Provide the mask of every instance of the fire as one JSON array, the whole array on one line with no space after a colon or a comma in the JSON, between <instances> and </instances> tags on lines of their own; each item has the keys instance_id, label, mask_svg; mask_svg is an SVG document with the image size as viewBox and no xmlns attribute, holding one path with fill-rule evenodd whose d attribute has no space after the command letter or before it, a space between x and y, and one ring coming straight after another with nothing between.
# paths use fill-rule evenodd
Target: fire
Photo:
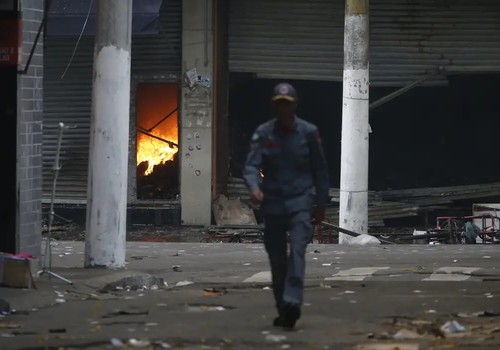
<instances>
[{"instance_id":1,"label":"fire","mask_svg":"<svg viewBox=\"0 0 500 350\"><path fill-rule=\"evenodd\" d=\"M149 165L143 174L150 175L153 171L155 165L160 165L172 160L178 151L178 130L178 86L174 83L142 83L138 85L137 96L137 166L146 161ZM162 140L171 141L174 145L168 143ZM140 131L146 131L146 134ZM140 171L143 171L142 165Z\"/></svg>"},{"instance_id":2,"label":"fire","mask_svg":"<svg viewBox=\"0 0 500 350\"><path fill-rule=\"evenodd\" d=\"M164 163L173 159L178 150L177 146L171 146L163 141L153 138L146 134L138 133L137 156L137 165L143 162L148 162L148 167L145 172L145 176L151 174L155 165L165 164ZM175 130L166 134L159 130L154 130L149 133L158 137L178 144L177 129L176 127Z\"/></svg>"}]
</instances>

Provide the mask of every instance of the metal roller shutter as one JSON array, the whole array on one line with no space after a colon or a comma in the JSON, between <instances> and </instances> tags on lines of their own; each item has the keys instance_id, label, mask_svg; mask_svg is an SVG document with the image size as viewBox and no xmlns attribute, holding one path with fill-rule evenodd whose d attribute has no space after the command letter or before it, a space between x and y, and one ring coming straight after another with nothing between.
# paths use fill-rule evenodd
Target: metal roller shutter
<instances>
[{"instance_id":1,"label":"metal roller shutter","mask_svg":"<svg viewBox=\"0 0 500 350\"><path fill-rule=\"evenodd\" d=\"M319 0L310 1L300 0L276 0L272 1L260 0L232 0L230 4L229 27L229 64L231 72L243 72L256 73L259 77L272 78L291 78L317 80L341 80L343 65L343 31L344 5L343 1Z\"/></svg>"},{"instance_id":2,"label":"metal roller shutter","mask_svg":"<svg viewBox=\"0 0 500 350\"><path fill-rule=\"evenodd\" d=\"M399 86L407 84L426 74L431 73L441 68L447 71L500 71L500 3L495 0L456 0L452 1L436 0L374 0L371 13L371 79L374 85Z\"/></svg>"},{"instance_id":3,"label":"metal roller shutter","mask_svg":"<svg viewBox=\"0 0 500 350\"><path fill-rule=\"evenodd\" d=\"M371 50L370 66L371 84L375 86L403 86L427 74L443 69L451 72L462 71L500 71L500 3L495 0L372 0L370 4ZM229 43L230 53L230 71L254 73L259 77L268 78L323 80L342 81L343 52L344 0L313 0L276 0L272 1L258 0L231 0L230 9ZM446 83L444 78L438 78L426 84Z\"/></svg>"}]
</instances>

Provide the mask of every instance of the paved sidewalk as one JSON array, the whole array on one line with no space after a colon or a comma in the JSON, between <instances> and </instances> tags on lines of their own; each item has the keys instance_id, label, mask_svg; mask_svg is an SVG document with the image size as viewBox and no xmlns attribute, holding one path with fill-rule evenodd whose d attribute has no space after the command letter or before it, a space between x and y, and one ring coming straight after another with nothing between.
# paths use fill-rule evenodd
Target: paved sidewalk
<instances>
[{"instance_id":1,"label":"paved sidewalk","mask_svg":"<svg viewBox=\"0 0 500 350\"><path fill-rule=\"evenodd\" d=\"M275 314L269 280L267 257L261 244L139 243L127 243L127 268L121 270L83 269L84 242L54 242L54 271L73 281L73 286L44 276L37 282L38 290L20 290L0 288L0 295L21 313L0 318L0 349L112 349L111 337L126 343L132 338L158 342L149 349L159 349L168 344L173 348L186 349L358 349L395 349L362 347L401 342L399 349L452 349L500 349L500 317L494 316L500 309L500 278L498 246L486 245L469 246L449 245L434 246L420 245L358 247L331 245L310 245L307 254L307 276L306 303L303 309L304 316L295 332L285 332L269 327ZM170 288L153 290L98 292L105 284L136 274L150 274L163 278ZM453 337L436 335L441 325L450 320L458 320L468 331ZM399 330L411 330L422 333L417 339L393 339ZM479 311L491 312L492 317L466 316ZM207 287L228 293L206 293ZM187 285L175 287L180 282L193 282Z\"/></svg>"},{"instance_id":2,"label":"paved sidewalk","mask_svg":"<svg viewBox=\"0 0 500 350\"><path fill-rule=\"evenodd\" d=\"M495 279L500 279L500 245L441 245L437 246L417 245L387 245L364 247L314 244L308 246L307 261L307 278L309 284L317 285L326 279L334 277L347 280L351 277L359 281L359 277L407 280L463 280L470 279L479 281ZM213 283L269 282L268 265L267 257L262 244L215 244L193 243L152 243L130 242L127 246L127 270L138 271L156 274L166 279L169 284L174 284L181 280L190 280L194 282ZM90 270L73 270L83 267L84 242L56 242L53 251L55 269L71 269L65 272L76 279L87 278L95 273ZM173 272L172 267L179 264L181 272ZM262 278L251 278L257 274L261 274ZM440 275L453 275L460 277L447 276L440 279Z\"/></svg>"}]
</instances>

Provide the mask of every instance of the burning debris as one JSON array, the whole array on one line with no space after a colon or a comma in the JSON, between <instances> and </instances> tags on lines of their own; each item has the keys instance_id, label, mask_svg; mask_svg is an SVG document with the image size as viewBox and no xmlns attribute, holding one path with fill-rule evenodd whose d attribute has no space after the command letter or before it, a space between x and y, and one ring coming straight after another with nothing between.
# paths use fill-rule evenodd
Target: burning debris
<instances>
[{"instance_id":1,"label":"burning debris","mask_svg":"<svg viewBox=\"0 0 500 350\"><path fill-rule=\"evenodd\" d=\"M153 166L153 170L150 174L146 174L150 164L146 161L139 164L137 168L137 197L140 199L175 199L179 192L179 163L178 154L176 153L173 158L173 159L161 164Z\"/></svg>"}]
</instances>

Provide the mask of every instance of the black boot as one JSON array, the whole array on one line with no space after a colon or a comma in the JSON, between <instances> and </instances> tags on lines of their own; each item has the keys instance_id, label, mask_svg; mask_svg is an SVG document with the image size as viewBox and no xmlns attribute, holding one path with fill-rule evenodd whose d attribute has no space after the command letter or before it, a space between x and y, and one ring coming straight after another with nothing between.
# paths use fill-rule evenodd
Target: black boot
<instances>
[{"instance_id":1,"label":"black boot","mask_svg":"<svg viewBox=\"0 0 500 350\"><path fill-rule=\"evenodd\" d=\"M288 303L283 305L282 310L280 314L279 320L280 326L285 328L290 329L294 328L297 321L301 316L301 310L300 305L296 304L290 304Z\"/></svg>"},{"instance_id":2,"label":"black boot","mask_svg":"<svg viewBox=\"0 0 500 350\"><path fill-rule=\"evenodd\" d=\"M276 327L284 327L284 323L282 318L283 317L279 316L275 318L273 322L273 326Z\"/></svg>"}]
</instances>

